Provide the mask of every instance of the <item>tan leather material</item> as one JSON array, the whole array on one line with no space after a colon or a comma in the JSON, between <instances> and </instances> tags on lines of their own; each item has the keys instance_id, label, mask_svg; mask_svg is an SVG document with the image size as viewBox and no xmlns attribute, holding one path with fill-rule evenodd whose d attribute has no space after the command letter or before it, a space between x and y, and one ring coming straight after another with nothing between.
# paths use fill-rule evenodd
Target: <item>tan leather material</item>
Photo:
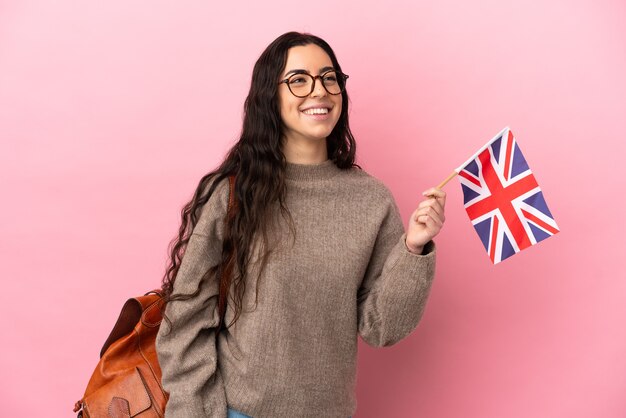
<instances>
[{"instance_id":1,"label":"tan leather material","mask_svg":"<svg viewBox=\"0 0 626 418\"><path fill-rule=\"evenodd\" d=\"M113 397L109 406L108 411L108 416L111 418L131 418L130 407L128 400L118 397Z\"/></svg>"},{"instance_id":2,"label":"tan leather material","mask_svg":"<svg viewBox=\"0 0 626 418\"><path fill-rule=\"evenodd\" d=\"M132 331L142 314L142 308L141 303L137 301L138 300L134 298L128 300L123 307L119 317L109 336L108 337L103 346L100 353L100 357L102 357L109 346L120 338L128 334Z\"/></svg>"},{"instance_id":3,"label":"tan leather material","mask_svg":"<svg viewBox=\"0 0 626 418\"><path fill-rule=\"evenodd\" d=\"M85 405L88 406L90 414L95 417L124 417L124 416L134 417L147 410L152 406L152 401L137 369L125 375L118 375L117 379L102 387L92 394L85 397ZM124 409L128 411L125 415L122 414ZM157 415L145 415L148 416L159 416Z\"/></svg>"},{"instance_id":4,"label":"tan leather material","mask_svg":"<svg viewBox=\"0 0 626 418\"><path fill-rule=\"evenodd\" d=\"M103 354L88 384L81 404L86 417L101 418L133 417L139 416L143 418L163 417L167 396L161 385L161 372L156 353L155 342L161 319L161 311L159 307L163 304L160 293L156 292L128 300L125 304L118 320L107 342L113 337L131 326L124 321L136 321L130 332L105 346Z\"/></svg>"},{"instance_id":5,"label":"tan leather material","mask_svg":"<svg viewBox=\"0 0 626 418\"><path fill-rule=\"evenodd\" d=\"M164 304L162 300L158 299L150 304L145 308L141 317L141 321L144 326L149 327L158 327L162 321L162 317L161 312Z\"/></svg>"}]
</instances>

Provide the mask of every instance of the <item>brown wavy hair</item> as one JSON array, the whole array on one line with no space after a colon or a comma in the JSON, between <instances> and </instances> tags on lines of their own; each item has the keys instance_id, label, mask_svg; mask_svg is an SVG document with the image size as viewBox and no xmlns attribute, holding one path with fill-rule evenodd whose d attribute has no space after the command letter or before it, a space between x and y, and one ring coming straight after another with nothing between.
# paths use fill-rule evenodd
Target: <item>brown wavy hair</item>
<instances>
[{"instance_id":1,"label":"brown wavy hair","mask_svg":"<svg viewBox=\"0 0 626 418\"><path fill-rule=\"evenodd\" d=\"M229 290L234 287L234 318L228 327L235 323L241 314L243 297L245 290L247 269L250 258L250 244L259 233L266 251L261 257L260 273L266 264L269 253L268 226L272 208L278 204L282 216L289 221L290 230L295 234L295 230L291 216L285 204L285 175L286 160L282 150L283 126L281 122L278 95L278 82L286 64L289 48L313 44L322 48L329 56L335 69L342 70L332 49L322 38L306 33L288 32L275 39L263 52L255 63L249 92L244 104L244 114L242 131L238 141L229 151L219 167L202 177L191 199L183 208L181 214L182 221L177 235L169 246L170 258L162 283L162 289L166 301L183 300L197 296L203 284L213 277L217 277L219 281L218 307L220 320L218 328L223 329ZM173 294L176 277L192 232L197 223L202 208L211 197L220 182L230 176L235 176L235 211L228 219L224 232L223 247L220 262L204 274L199 287L193 294ZM345 169L355 166L356 144L349 127L348 116L349 95L345 91L342 95L342 110L337 123L327 139L328 156L338 168ZM235 262L238 271L231 277L223 272L233 270Z\"/></svg>"}]
</instances>

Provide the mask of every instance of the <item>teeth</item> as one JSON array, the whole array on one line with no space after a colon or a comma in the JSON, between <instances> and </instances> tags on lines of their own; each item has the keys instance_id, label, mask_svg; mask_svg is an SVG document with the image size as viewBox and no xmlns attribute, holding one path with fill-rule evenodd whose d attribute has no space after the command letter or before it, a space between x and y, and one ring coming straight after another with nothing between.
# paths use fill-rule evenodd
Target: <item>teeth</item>
<instances>
[{"instance_id":1,"label":"teeth","mask_svg":"<svg viewBox=\"0 0 626 418\"><path fill-rule=\"evenodd\" d=\"M320 114L326 114L328 113L328 109L326 108L312 108L304 111L302 112L309 115Z\"/></svg>"}]
</instances>

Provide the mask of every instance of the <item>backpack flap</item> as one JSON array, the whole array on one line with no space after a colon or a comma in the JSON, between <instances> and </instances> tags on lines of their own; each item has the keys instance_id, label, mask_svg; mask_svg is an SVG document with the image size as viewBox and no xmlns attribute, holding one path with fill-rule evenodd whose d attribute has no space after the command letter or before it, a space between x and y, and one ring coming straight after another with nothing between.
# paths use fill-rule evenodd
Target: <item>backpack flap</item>
<instances>
[{"instance_id":1,"label":"backpack flap","mask_svg":"<svg viewBox=\"0 0 626 418\"><path fill-rule=\"evenodd\" d=\"M114 380L98 389L97 391L85 397L83 401L83 409L88 417L132 418L151 408L152 402L141 373L138 369L133 369L127 375L119 376Z\"/></svg>"}]
</instances>

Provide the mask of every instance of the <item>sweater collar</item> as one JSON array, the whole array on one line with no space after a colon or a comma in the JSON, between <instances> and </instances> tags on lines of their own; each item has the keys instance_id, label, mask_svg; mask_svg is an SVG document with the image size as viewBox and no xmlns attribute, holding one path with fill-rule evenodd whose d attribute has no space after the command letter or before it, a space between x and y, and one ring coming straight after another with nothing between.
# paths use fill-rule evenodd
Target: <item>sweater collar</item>
<instances>
[{"instance_id":1,"label":"sweater collar","mask_svg":"<svg viewBox=\"0 0 626 418\"><path fill-rule=\"evenodd\" d=\"M336 165L329 159L321 163L315 164L299 164L287 162L286 165L285 178L293 180L309 180L313 181L331 178L341 171Z\"/></svg>"}]
</instances>

